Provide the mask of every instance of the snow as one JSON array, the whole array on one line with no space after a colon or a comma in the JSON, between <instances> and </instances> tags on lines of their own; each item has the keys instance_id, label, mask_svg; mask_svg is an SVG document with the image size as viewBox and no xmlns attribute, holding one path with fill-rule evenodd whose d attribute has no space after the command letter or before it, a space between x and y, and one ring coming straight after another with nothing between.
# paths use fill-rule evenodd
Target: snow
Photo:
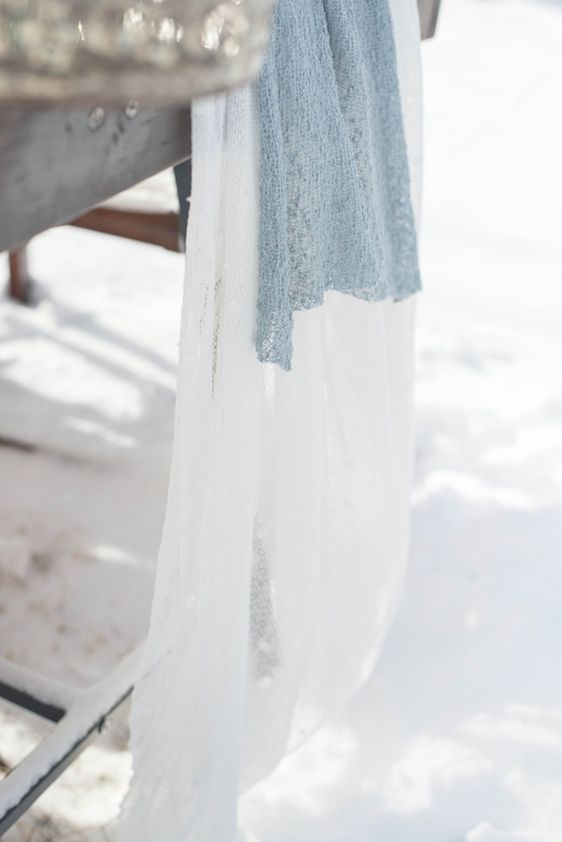
<instances>
[{"instance_id":1,"label":"snow","mask_svg":"<svg viewBox=\"0 0 562 842\"><path fill-rule=\"evenodd\" d=\"M33 310L2 301L0 315L0 536L9 553L0 552L0 656L39 673L54 682L85 689L109 674L144 635L151 596L153 569L165 503L171 440L183 257L159 249L73 229L57 229L32 241L30 269L41 284L42 304ZM82 839L80 828L104 824L116 811L130 772L130 760L125 749L126 729L121 715L113 728L90 748L39 802L32 816L21 820L6 840ZM0 768L13 766L36 746L39 738L53 732L50 726L5 704L0 709ZM82 728L83 705L74 715L71 725ZM5 446L8 439L20 443L18 448ZM48 752L58 753L58 737Z\"/></svg>"},{"instance_id":2,"label":"snow","mask_svg":"<svg viewBox=\"0 0 562 842\"><path fill-rule=\"evenodd\" d=\"M411 564L404 600L376 673L349 711L327 727L242 803L244 823L259 842L562 842L562 695L560 594L562 590L562 383L560 379L562 295L562 108L562 3L554 0L445 0L437 39L424 45L426 134L423 260L425 291L419 300L416 473ZM149 247L64 227L43 235L32 243L31 267L45 294L35 310L0 302L0 440L17 439L21 448L0 446L0 655L82 689L109 673L144 634L164 504L170 449L182 268L182 257ZM115 814L130 771L123 716L6 836L6 840L93 842L99 829ZM0 757L9 766L29 751L47 727L7 706L0 707Z\"/></svg>"}]
</instances>

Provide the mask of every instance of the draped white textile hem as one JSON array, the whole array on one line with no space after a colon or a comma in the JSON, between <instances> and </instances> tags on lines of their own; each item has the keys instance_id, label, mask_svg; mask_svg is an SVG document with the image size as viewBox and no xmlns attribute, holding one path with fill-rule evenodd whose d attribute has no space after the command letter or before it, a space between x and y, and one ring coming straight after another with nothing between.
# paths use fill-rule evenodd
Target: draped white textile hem
<instances>
[{"instance_id":1,"label":"draped white textile hem","mask_svg":"<svg viewBox=\"0 0 562 842\"><path fill-rule=\"evenodd\" d=\"M337 292L327 292L323 307L295 314L293 364L290 373L257 360L254 338L258 272L259 189L259 129L252 89L197 102L193 109L193 185L181 334L175 433L167 511L159 556L151 624L132 710L132 748L136 770L117 831L118 842L232 842L246 829L238 829L238 794L260 781L276 764L349 700L371 672L400 597L407 558L412 447L413 301L369 303ZM415 207L419 205L419 33L415 0L393 0L392 6Z\"/></svg>"}]
</instances>

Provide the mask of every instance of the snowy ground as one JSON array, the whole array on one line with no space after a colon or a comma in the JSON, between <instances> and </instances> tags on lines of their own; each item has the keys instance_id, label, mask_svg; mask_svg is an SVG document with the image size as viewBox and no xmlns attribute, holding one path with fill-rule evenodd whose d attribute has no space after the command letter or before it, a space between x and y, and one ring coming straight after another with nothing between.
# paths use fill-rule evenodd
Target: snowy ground
<instances>
[{"instance_id":1,"label":"snowy ground","mask_svg":"<svg viewBox=\"0 0 562 842\"><path fill-rule=\"evenodd\" d=\"M33 241L30 270L44 285L46 298L36 310L3 303L0 313L0 436L35 445L33 452L0 446L0 651L17 662L81 686L106 673L143 633L151 597L152 573L165 502L172 427L179 310L184 259L158 249L71 229L59 229ZM99 824L114 812L128 772L128 756L123 750L127 733L122 725L94 746L43 800L35 812L47 811L60 827ZM36 723L23 723L6 709L0 720L0 756L10 766L32 745ZM68 838L61 832L48 827L28 837L35 842ZM14 831L13 840L28 838L27 821L21 821L21 837Z\"/></svg>"},{"instance_id":2,"label":"snowy ground","mask_svg":"<svg viewBox=\"0 0 562 842\"><path fill-rule=\"evenodd\" d=\"M261 798L245 804L246 817L265 842L557 842L562 839L562 338L562 3L536 0L445 0L438 39L424 46L426 97L426 190L423 261L426 288L419 305L418 447L411 571L403 604L376 674L350 712L279 769ZM171 432L182 259L160 250L68 228L39 236L32 246L32 271L44 286L45 298L36 310L0 303L0 653L80 686L103 674L142 636L150 599L152 569L164 507ZM5 840L82 842L115 814L129 772L125 724L121 721L76 763ZM0 773L27 752L40 733L38 721L17 716L6 706L0 708ZM19 440L21 449L1 445L5 439Z\"/></svg>"}]
</instances>

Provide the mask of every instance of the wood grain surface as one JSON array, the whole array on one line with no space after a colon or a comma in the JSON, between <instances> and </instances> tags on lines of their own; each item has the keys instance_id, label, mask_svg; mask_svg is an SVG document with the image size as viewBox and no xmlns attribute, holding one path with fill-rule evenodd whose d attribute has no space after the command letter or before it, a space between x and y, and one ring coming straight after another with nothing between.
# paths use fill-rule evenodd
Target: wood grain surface
<instances>
[{"instance_id":1,"label":"wood grain surface","mask_svg":"<svg viewBox=\"0 0 562 842\"><path fill-rule=\"evenodd\" d=\"M190 153L190 107L185 107L141 110L132 118L126 116L125 110L105 112L102 124L98 126L101 115L85 110L71 110L1 109L0 114L0 251L17 247L47 228L74 219L108 198L150 176L185 159Z\"/></svg>"}]
</instances>

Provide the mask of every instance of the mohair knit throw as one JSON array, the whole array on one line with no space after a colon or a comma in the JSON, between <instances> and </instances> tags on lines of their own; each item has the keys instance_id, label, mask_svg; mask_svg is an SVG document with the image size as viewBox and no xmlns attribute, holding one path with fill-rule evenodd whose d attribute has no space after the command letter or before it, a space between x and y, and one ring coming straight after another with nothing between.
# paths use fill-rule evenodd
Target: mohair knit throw
<instances>
[{"instance_id":1,"label":"mohair knit throw","mask_svg":"<svg viewBox=\"0 0 562 842\"><path fill-rule=\"evenodd\" d=\"M275 14L272 36L257 85L262 139L261 186L260 274L256 343L259 359L291 368L293 311L321 305L325 290L334 289L373 301L390 297L399 301L420 289L415 222L410 197L410 182L389 0L279 0Z\"/></svg>"}]
</instances>

